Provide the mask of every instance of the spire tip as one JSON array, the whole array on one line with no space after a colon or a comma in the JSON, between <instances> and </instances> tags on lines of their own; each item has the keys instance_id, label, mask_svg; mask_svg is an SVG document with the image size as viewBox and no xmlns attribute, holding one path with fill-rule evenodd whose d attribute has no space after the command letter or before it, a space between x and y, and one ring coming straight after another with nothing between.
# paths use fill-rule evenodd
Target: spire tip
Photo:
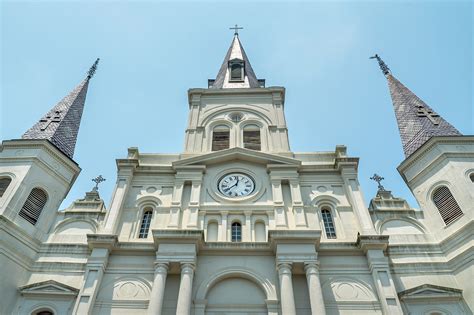
<instances>
[{"instance_id":1,"label":"spire tip","mask_svg":"<svg viewBox=\"0 0 474 315\"><path fill-rule=\"evenodd\" d=\"M386 75L391 74L391 72L389 68L385 63L380 57L378 54L374 54L376 55L370 57L369 59L377 59L379 66L385 76L388 76Z\"/></svg>"},{"instance_id":2,"label":"spire tip","mask_svg":"<svg viewBox=\"0 0 474 315\"><path fill-rule=\"evenodd\" d=\"M97 58L93 65L90 68L87 73L87 80L90 80L94 75L97 69L98 64L100 60L100 58Z\"/></svg>"}]
</instances>

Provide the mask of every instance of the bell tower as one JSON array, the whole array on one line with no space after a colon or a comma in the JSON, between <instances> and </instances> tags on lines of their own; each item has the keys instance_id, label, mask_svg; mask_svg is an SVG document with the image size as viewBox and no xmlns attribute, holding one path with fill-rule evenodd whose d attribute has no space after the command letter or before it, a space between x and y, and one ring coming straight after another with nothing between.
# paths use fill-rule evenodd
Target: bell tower
<instances>
[{"instance_id":1,"label":"bell tower","mask_svg":"<svg viewBox=\"0 0 474 315\"><path fill-rule=\"evenodd\" d=\"M375 54L373 58L377 60L381 69L387 80L400 135L403 149L406 159L399 165L398 170L424 211L424 222L430 231L437 237L441 239L448 237L453 233L458 233L469 226L473 219L474 211L474 150L474 136L463 135L453 126L398 80L379 56Z\"/></svg>"},{"instance_id":2,"label":"bell tower","mask_svg":"<svg viewBox=\"0 0 474 315\"><path fill-rule=\"evenodd\" d=\"M208 89L192 89L188 90L189 116L185 139L185 155L189 156L237 147L277 154L288 155L290 151L287 128L284 113L285 89L281 87L265 87L265 80L257 78L237 33L240 28L236 26L233 39L215 79L208 80Z\"/></svg>"}]
</instances>

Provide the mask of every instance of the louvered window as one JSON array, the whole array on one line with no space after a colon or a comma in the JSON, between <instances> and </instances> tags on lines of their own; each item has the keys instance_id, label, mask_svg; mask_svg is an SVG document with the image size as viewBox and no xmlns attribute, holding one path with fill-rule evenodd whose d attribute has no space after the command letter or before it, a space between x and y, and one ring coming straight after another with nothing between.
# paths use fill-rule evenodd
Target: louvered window
<instances>
[{"instance_id":1,"label":"louvered window","mask_svg":"<svg viewBox=\"0 0 474 315\"><path fill-rule=\"evenodd\" d=\"M238 64L232 64L230 73L231 71L230 81L242 81L243 79L243 65L240 63L236 63Z\"/></svg>"},{"instance_id":2,"label":"louvered window","mask_svg":"<svg viewBox=\"0 0 474 315\"><path fill-rule=\"evenodd\" d=\"M330 211L326 209L323 209L321 212L325 230L326 234L326 237L329 239L335 239L336 237L336 233L334 224L332 216Z\"/></svg>"},{"instance_id":3,"label":"louvered window","mask_svg":"<svg viewBox=\"0 0 474 315\"><path fill-rule=\"evenodd\" d=\"M6 190L11 182L11 178L7 177L3 177L5 178L0 178L0 199L3 196Z\"/></svg>"},{"instance_id":4,"label":"louvered window","mask_svg":"<svg viewBox=\"0 0 474 315\"><path fill-rule=\"evenodd\" d=\"M248 125L244 127L243 136L243 142L244 148L255 150L261 150L260 129L258 126L254 125Z\"/></svg>"},{"instance_id":5,"label":"louvered window","mask_svg":"<svg viewBox=\"0 0 474 315\"><path fill-rule=\"evenodd\" d=\"M152 211L150 210L146 210L143 215L139 233L139 238L147 238L151 222L152 216Z\"/></svg>"},{"instance_id":6,"label":"louvered window","mask_svg":"<svg viewBox=\"0 0 474 315\"><path fill-rule=\"evenodd\" d=\"M20 216L32 224L35 225L38 220L41 213L47 201L47 195L43 190L38 188L34 188L30 193L22 208L19 213Z\"/></svg>"},{"instance_id":7,"label":"louvered window","mask_svg":"<svg viewBox=\"0 0 474 315\"><path fill-rule=\"evenodd\" d=\"M241 224L237 222L234 222L231 227L231 238L232 242L241 242L242 238L241 229Z\"/></svg>"},{"instance_id":8,"label":"louvered window","mask_svg":"<svg viewBox=\"0 0 474 315\"><path fill-rule=\"evenodd\" d=\"M226 126L218 126L213 129L212 143L212 151L217 151L227 149L229 148L230 132L229 128Z\"/></svg>"},{"instance_id":9,"label":"louvered window","mask_svg":"<svg viewBox=\"0 0 474 315\"><path fill-rule=\"evenodd\" d=\"M463 214L461 209L448 188L445 185L435 190L433 194L433 200L440 213L443 220L446 225L450 224L452 222L458 218Z\"/></svg>"}]
</instances>

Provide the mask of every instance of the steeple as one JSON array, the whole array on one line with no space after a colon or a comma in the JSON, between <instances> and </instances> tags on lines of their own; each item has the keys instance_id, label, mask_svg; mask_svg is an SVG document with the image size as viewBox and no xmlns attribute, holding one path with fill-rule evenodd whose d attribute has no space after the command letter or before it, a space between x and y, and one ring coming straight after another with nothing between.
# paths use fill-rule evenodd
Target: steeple
<instances>
[{"instance_id":1,"label":"steeple","mask_svg":"<svg viewBox=\"0 0 474 315\"><path fill-rule=\"evenodd\" d=\"M27 131L22 136L23 139L44 139L48 140L62 152L72 160L74 152L84 106L88 88L89 82L96 70L99 60L98 58L89 70L85 79L73 90Z\"/></svg>"},{"instance_id":2,"label":"steeple","mask_svg":"<svg viewBox=\"0 0 474 315\"><path fill-rule=\"evenodd\" d=\"M404 152L407 158L432 137L437 136L460 136L461 134L458 130L437 114L422 100L395 78L388 67L378 55L371 57L377 60L380 67L387 80L397 121Z\"/></svg>"},{"instance_id":3,"label":"steeple","mask_svg":"<svg viewBox=\"0 0 474 315\"><path fill-rule=\"evenodd\" d=\"M209 88L215 89L230 88L259 88L265 86L265 80L258 80L254 72L239 38L238 29L242 29L237 27L233 28L235 31L233 39L218 73L215 80L209 80Z\"/></svg>"}]
</instances>

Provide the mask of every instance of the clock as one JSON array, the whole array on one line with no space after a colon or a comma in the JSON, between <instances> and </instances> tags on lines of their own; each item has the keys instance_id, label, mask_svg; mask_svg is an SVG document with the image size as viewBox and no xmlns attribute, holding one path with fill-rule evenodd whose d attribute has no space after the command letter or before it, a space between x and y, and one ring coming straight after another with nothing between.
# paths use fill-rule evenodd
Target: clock
<instances>
[{"instance_id":1,"label":"clock","mask_svg":"<svg viewBox=\"0 0 474 315\"><path fill-rule=\"evenodd\" d=\"M255 189L255 185L254 180L250 177L244 174L240 173L230 173L221 178L218 184L218 188L219 192L227 197L235 198L236 197L242 197L250 195Z\"/></svg>"}]
</instances>

